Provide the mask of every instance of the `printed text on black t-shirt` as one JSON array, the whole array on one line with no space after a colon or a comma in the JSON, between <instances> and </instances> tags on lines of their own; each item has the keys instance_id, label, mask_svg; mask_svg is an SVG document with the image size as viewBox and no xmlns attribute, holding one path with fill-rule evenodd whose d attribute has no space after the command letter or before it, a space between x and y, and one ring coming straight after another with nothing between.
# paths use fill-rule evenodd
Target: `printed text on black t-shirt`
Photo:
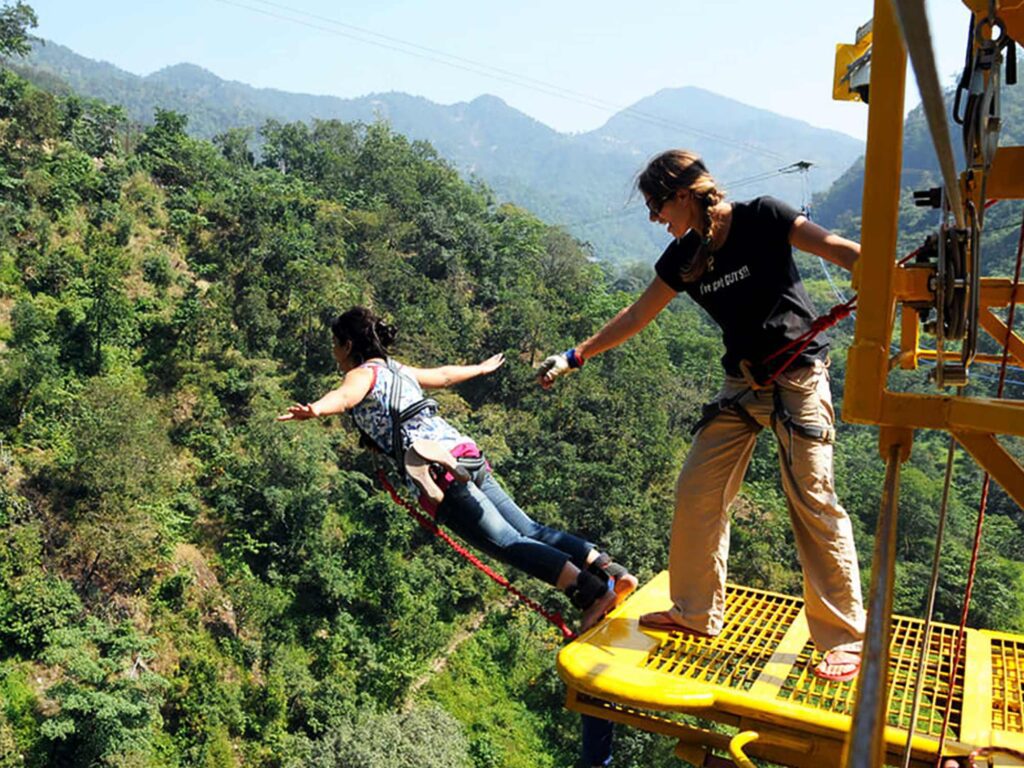
<instances>
[{"instance_id":1,"label":"printed text on black t-shirt","mask_svg":"<svg viewBox=\"0 0 1024 768\"><path fill-rule=\"evenodd\" d=\"M739 269L731 272L716 279L712 282L702 282L700 285L700 291L702 295L716 292L722 288L732 285L751 276L750 268L745 265Z\"/></svg>"}]
</instances>

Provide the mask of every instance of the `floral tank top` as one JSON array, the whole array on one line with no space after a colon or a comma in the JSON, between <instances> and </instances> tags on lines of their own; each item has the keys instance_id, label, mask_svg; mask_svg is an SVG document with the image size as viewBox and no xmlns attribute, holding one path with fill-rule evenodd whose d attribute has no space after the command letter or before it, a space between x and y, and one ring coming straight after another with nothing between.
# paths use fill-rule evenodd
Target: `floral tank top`
<instances>
[{"instance_id":1,"label":"floral tank top","mask_svg":"<svg viewBox=\"0 0 1024 768\"><path fill-rule=\"evenodd\" d=\"M400 399L397 409L401 410L424 398L422 389L413 377L407 374L397 374L386 366L376 362L368 362L358 367L370 368L375 376L368 395L350 411L358 427L365 433L389 456L395 456L392 444L392 420L388 405L391 394L397 383L398 375L402 376ZM402 424L402 449L406 449L416 440L423 439L436 441L449 450L460 444L471 441L438 415L436 407L427 407ZM403 367L395 362L399 369Z\"/></svg>"}]
</instances>

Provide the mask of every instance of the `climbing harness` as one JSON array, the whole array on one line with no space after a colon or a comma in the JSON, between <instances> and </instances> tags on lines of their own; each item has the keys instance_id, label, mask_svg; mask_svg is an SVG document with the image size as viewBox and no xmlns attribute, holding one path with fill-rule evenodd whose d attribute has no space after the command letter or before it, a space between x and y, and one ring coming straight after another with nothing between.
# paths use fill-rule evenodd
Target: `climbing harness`
<instances>
[{"instance_id":1,"label":"climbing harness","mask_svg":"<svg viewBox=\"0 0 1024 768\"><path fill-rule=\"evenodd\" d=\"M412 403L403 409L401 405L401 397L404 383L415 385L410 378L392 358L387 358L385 367L394 375L394 382L389 395L387 407L391 421L391 454L356 422L355 426L360 435L360 444L379 453L391 456L401 477L407 477L406 458L406 451L402 437L402 428L404 424L427 409L438 409L438 404L434 399L424 397ZM454 457L461 468L471 476L486 465L486 460L481 452L474 456L465 455ZM443 490L453 480L449 473L437 478L438 486Z\"/></svg>"},{"instance_id":2,"label":"climbing harness","mask_svg":"<svg viewBox=\"0 0 1024 768\"><path fill-rule=\"evenodd\" d=\"M389 394L388 409L392 424L391 439L392 455L400 473L405 476L404 455L405 451L402 438L402 428L405 423L428 408L436 409L438 405L436 401L430 398L421 398L403 409L400 408L403 383L408 382L408 376L392 358L388 357L386 361L386 368L394 375L394 383Z\"/></svg>"},{"instance_id":3,"label":"climbing harness","mask_svg":"<svg viewBox=\"0 0 1024 768\"><path fill-rule=\"evenodd\" d=\"M756 378L748 361L741 361L740 367L747 384L742 390L728 397L717 399L703 406L701 417L691 429L693 436L721 414L725 412L733 413L743 421L756 433L761 432L762 426L741 403L745 396L772 387L773 407L771 419L773 430L778 434L777 427L782 427L788 437L788 450L785 451L788 465L792 464L794 434L809 440L830 443L835 441L835 432L833 428L799 422L785 407L779 387L771 385L796 361L817 335L850 315L855 308L856 296L835 306L825 314L813 320L808 330L765 358L761 364L763 366L789 352L789 356L762 382Z\"/></svg>"}]
</instances>

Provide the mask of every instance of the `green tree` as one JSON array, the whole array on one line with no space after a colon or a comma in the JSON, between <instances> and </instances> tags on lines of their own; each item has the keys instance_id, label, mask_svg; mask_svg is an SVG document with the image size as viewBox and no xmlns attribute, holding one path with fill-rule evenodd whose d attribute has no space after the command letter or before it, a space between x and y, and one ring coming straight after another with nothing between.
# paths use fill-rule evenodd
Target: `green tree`
<instances>
[{"instance_id":1,"label":"green tree","mask_svg":"<svg viewBox=\"0 0 1024 768\"><path fill-rule=\"evenodd\" d=\"M144 641L127 622L111 627L91 616L83 625L54 632L51 644L41 656L43 662L63 670L60 680L48 689L47 694L57 704L58 712L41 724L41 734L49 740L49 764L88 768L95 766L153 765L154 736L161 724L160 710L167 684L164 679L149 670L147 662L152 660L152 642Z\"/></svg>"},{"instance_id":2,"label":"green tree","mask_svg":"<svg viewBox=\"0 0 1024 768\"><path fill-rule=\"evenodd\" d=\"M214 137L213 142L220 150L223 156L230 164L244 168L252 168L255 163L255 157L249 146L252 140L252 130L248 128L232 128L227 131Z\"/></svg>"},{"instance_id":3,"label":"green tree","mask_svg":"<svg viewBox=\"0 0 1024 768\"><path fill-rule=\"evenodd\" d=\"M307 764L312 768L388 768L395 765L416 765L425 768L469 768L474 764L471 759L467 740L458 723L448 714L435 705L414 709L407 714L363 712L353 723L343 725L319 742L314 744Z\"/></svg>"},{"instance_id":4,"label":"green tree","mask_svg":"<svg viewBox=\"0 0 1024 768\"><path fill-rule=\"evenodd\" d=\"M44 648L50 634L67 626L80 615L82 608L81 602L69 583L63 579L47 572L43 555L43 536L38 524L0 527L0 635L2 639L0 657L16 651L33 656Z\"/></svg>"},{"instance_id":5,"label":"green tree","mask_svg":"<svg viewBox=\"0 0 1024 768\"><path fill-rule=\"evenodd\" d=\"M27 55L31 49L31 38L27 31L35 28L38 24L37 16L31 6L21 0L17 0L14 4L6 1L0 12L0 59L11 55L22 56Z\"/></svg>"},{"instance_id":6,"label":"green tree","mask_svg":"<svg viewBox=\"0 0 1024 768\"><path fill-rule=\"evenodd\" d=\"M178 536L178 518L172 494L179 482L172 445L168 441L164 417L157 406L146 398L138 378L114 376L89 380L75 404L68 429L69 454L62 472L68 510L66 554L80 567L82 585L100 585L109 589L132 588L146 571L153 569Z\"/></svg>"}]
</instances>

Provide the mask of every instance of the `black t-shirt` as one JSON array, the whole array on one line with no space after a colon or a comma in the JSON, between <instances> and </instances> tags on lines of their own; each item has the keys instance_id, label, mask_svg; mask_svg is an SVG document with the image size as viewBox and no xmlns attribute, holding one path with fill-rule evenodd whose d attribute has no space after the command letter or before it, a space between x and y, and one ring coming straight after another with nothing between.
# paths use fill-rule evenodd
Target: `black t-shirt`
<instances>
[{"instance_id":1,"label":"black t-shirt","mask_svg":"<svg viewBox=\"0 0 1024 768\"><path fill-rule=\"evenodd\" d=\"M692 230L669 245L655 265L656 274L675 291L688 293L721 326L726 350L721 362L729 375L740 376L740 360L749 360L758 379L763 379L788 358L782 355L768 363L762 363L766 358L809 329L815 316L814 307L797 271L789 241L790 230L799 213L789 205L770 197L761 197L745 202L733 203L731 225L725 241L713 254L713 269L707 271L696 281L683 283L680 269L693 258L700 244L700 234ZM793 366L807 365L827 355L829 340L822 334L817 336L794 362Z\"/></svg>"}]
</instances>

